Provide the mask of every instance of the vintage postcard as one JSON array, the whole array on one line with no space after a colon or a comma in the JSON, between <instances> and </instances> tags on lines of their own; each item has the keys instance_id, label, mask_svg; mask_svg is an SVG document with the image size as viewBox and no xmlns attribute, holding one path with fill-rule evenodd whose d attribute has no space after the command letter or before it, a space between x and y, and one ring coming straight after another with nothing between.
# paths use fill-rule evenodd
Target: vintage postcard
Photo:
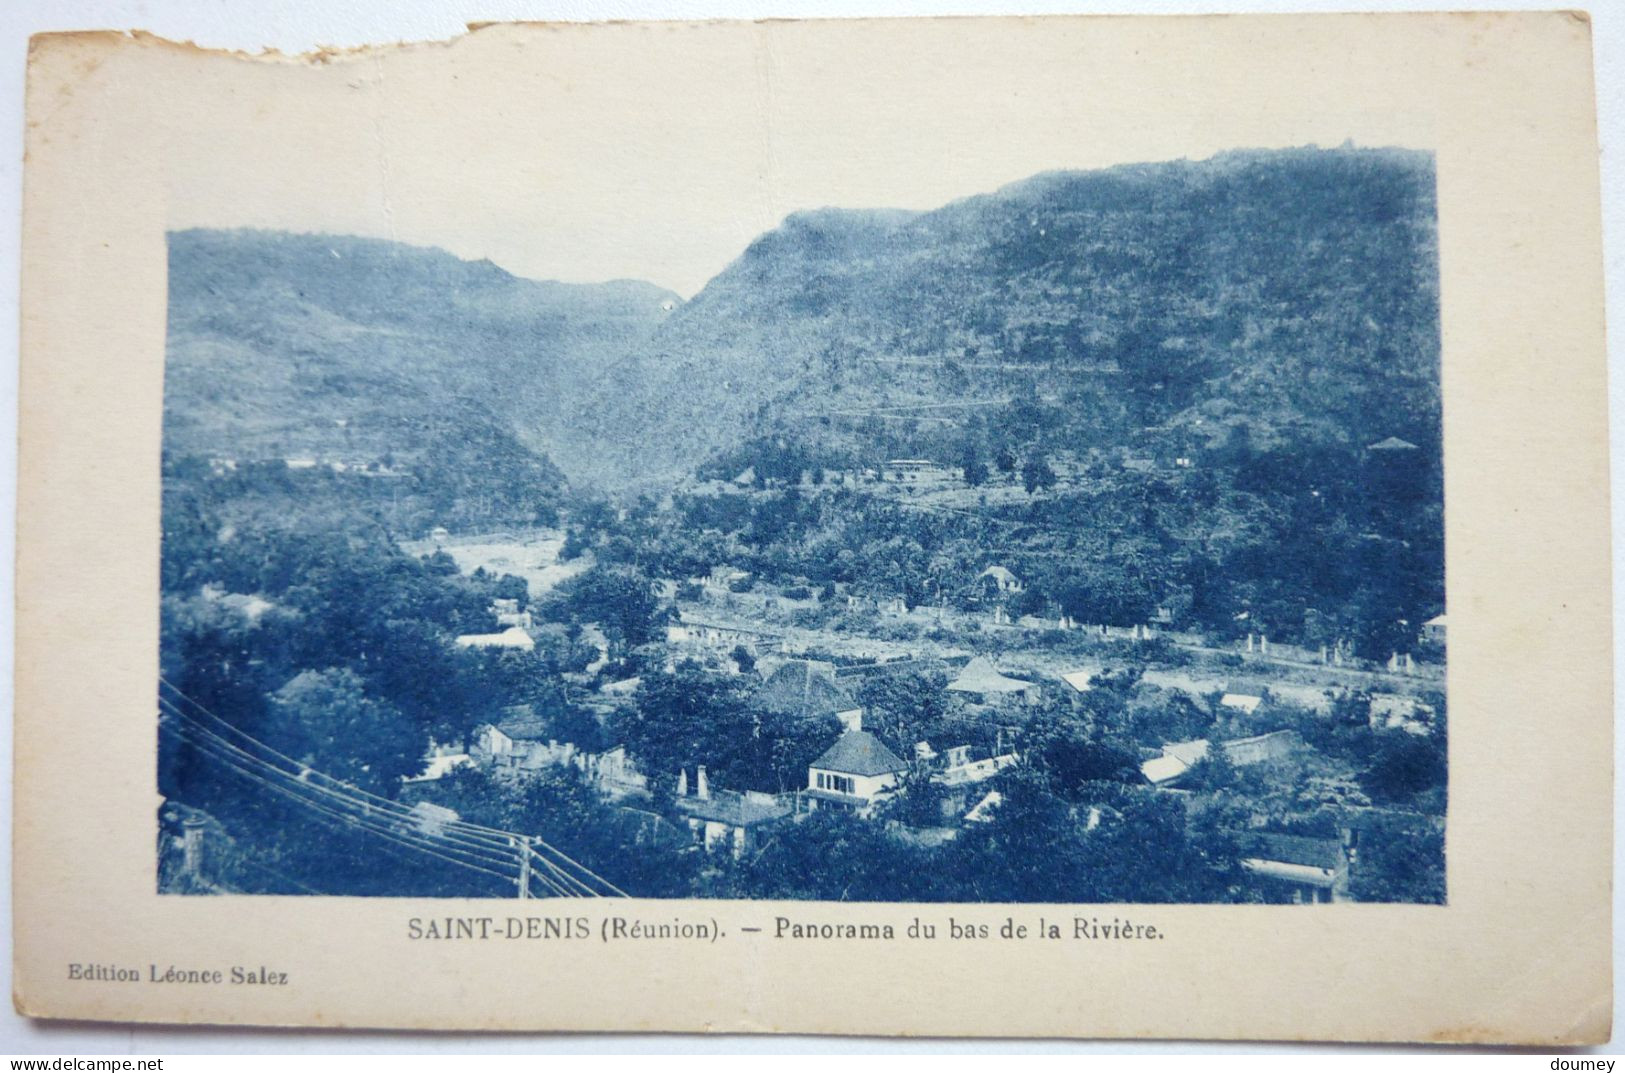
<instances>
[{"instance_id":1,"label":"vintage postcard","mask_svg":"<svg viewBox=\"0 0 1625 1073\"><path fill-rule=\"evenodd\" d=\"M15 782L16 1005L51 1018L321 1026L1589 1043L1610 1034L1611 677L1602 271L1589 24L1553 14L486 25L455 41L302 57L232 55L112 32L38 37L30 60L25 220Z\"/></svg>"}]
</instances>

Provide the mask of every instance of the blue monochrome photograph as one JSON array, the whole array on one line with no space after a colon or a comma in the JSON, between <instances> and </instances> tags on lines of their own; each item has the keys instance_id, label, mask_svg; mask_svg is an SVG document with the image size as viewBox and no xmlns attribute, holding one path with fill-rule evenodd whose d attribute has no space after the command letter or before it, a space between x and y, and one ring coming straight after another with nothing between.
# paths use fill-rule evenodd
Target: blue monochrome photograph
<instances>
[{"instance_id":1,"label":"blue monochrome photograph","mask_svg":"<svg viewBox=\"0 0 1625 1073\"><path fill-rule=\"evenodd\" d=\"M696 278L558 280L416 241L333 231L187 227L169 231L157 729L157 886L164 895L739 899L925 903L1444 903L1448 734L1439 278L1434 158L1428 151L1347 142L1043 172L924 209L855 203L799 207Z\"/></svg>"}]
</instances>

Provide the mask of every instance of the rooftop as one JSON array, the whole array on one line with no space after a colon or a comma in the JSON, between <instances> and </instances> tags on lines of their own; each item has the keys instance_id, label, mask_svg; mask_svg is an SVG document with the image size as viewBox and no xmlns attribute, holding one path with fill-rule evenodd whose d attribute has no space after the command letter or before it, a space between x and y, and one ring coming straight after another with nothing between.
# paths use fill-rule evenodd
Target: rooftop
<instances>
[{"instance_id":1,"label":"rooftop","mask_svg":"<svg viewBox=\"0 0 1625 1073\"><path fill-rule=\"evenodd\" d=\"M791 804L771 795L743 793L723 790L711 792L708 797L686 796L675 799L675 807L682 813L693 818L724 823L738 827L747 827L780 819L789 815L792 810Z\"/></svg>"},{"instance_id":2,"label":"rooftop","mask_svg":"<svg viewBox=\"0 0 1625 1073\"><path fill-rule=\"evenodd\" d=\"M1015 692L1033 688L1032 682L1011 678L999 673L989 660L984 657L976 657L970 661L959 675L947 686L947 690L982 694Z\"/></svg>"},{"instance_id":3,"label":"rooftop","mask_svg":"<svg viewBox=\"0 0 1625 1073\"><path fill-rule=\"evenodd\" d=\"M904 771L908 766L873 734L866 731L847 731L827 750L811 763L810 767L838 773L859 776L873 776Z\"/></svg>"},{"instance_id":4,"label":"rooftop","mask_svg":"<svg viewBox=\"0 0 1625 1073\"><path fill-rule=\"evenodd\" d=\"M1091 679L1101 674L1103 668L1085 668L1064 673L1059 676L1068 685L1078 692L1088 692L1091 688Z\"/></svg>"},{"instance_id":5,"label":"rooftop","mask_svg":"<svg viewBox=\"0 0 1625 1073\"><path fill-rule=\"evenodd\" d=\"M495 724L496 728L512 740L546 740L551 730L548 720L537 714L530 704L522 704L503 708L503 718Z\"/></svg>"},{"instance_id":6,"label":"rooftop","mask_svg":"<svg viewBox=\"0 0 1625 1073\"><path fill-rule=\"evenodd\" d=\"M524 649L528 650L534 648L534 641L526 631L518 626L514 626L495 634L473 634L457 636L456 643L459 647L500 647Z\"/></svg>"},{"instance_id":7,"label":"rooftop","mask_svg":"<svg viewBox=\"0 0 1625 1073\"><path fill-rule=\"evenodd\" d=\"M787 715L812 716L831 714L855 707L851 697L836 681L833 667L826 663L808 660L791 660L778 667L757 690L756 701L765 710Z\"/></svg>"},{"instance_id":8,"label":"rooftop","mask_svg":"<svg viewBox=\"0 0 1625 1073\"><path fill-rule=\"evenodd\" d=\"M1336 871L1345 865L1339 840L1262 832L1243 832L1237 837L1242 857Z\"/></svg>"}]
</instances>

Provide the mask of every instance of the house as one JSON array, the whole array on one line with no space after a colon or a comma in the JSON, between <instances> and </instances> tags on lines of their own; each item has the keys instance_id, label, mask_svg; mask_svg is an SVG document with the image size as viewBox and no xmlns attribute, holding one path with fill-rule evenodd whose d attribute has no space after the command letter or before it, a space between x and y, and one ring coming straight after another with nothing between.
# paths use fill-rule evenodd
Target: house
<instances>
[{"instance_id":1,"label":"house","mask_svg":"<svg viewBox=\"0 0 1625 1073\"><path fill-rule=\"evenodd\" d=\"M1441 614L1423 623L1421 630L1423 640L1428 643L1442 646L1446 645L1446 614Z\"/></svg>"},{"instance_id":2,"label":"house","mask_svg":"<svg viewBox=\"0 0 1625 1073\"><path fill-rule=\"evenodd\" d=\"M689 794L686 769L680 773L678 794L673 806L697 841L709 852L727 851L736 859L755 850L760 844L762 834L793 816L794 808L790 800L770 794L753 791L738 792L710 789L705 766L697 767L693 794Z\"/></svg>"},{"instance_id":3,"label":"house","mask_svg":"<svg viewBox=\"0 0 1625 1073\"><path fill-rule=\"evenodd\" d=\"M599 688L599 693L613 697L627 697L635 695L641 684L641 676L634 676L628 678L606 683Z\"/></svg>"},{"instance_id":4,"label":"house","mask_svg":"<svg viewBox=\"0 0 1625 1073\"><path fill-rule=\"evenodd\" d=\"M809 765L807 795L809 808L831 807L866 813L879 798L892 792L898 784L898 777L908 766L871 733L861 730L848 730L827 750Z\"/></svg>"},{"instance_id":5,"label":"house","mask_svg":"<svg viewBox=\"0 0 1625 1073\"><path fill-rule=\"evenodd\" d=\"M1302 749L1303 743L1297 731L1284 729L1264 734L1225 742L1222 747L1231 763L1238 767L1285 758Z\"/></svg>"},{"instance_id":6,"label":"house","mask_svg":"<svg viewBox=\"0 0 1625 1073\"><path fill-rule=\"evenodd\" d=\"M495 598L492 603L490 610L500 626L516 627L528 631L533 625L531 612L520 610L518 598Z\"/></svg>"},{"instance_id":7,"label":"house","mask_svg":"<svg viewBox=\"0 0 1625 1073\"><path fill-rule=\"evenodd\" d=\"M861 730L861 709L837 680L833 664L814 660L790 660L777 667L756 691L755 702L765 711L804 719L832 715L840 719L847 729Z\"/></svg>"},{"instance_id":8,"label":"house","mask_svg":"<svg viewBox=\"0 0 1625 1073\"><path fill-rule=\"evenodd\" d=\"M547 720L536 714L532 706L525 704L505 708L501 721L481 726L475 731L474 740L470 753L481 760L488 760L503 764L516 764L527 756L536 747L548 741L551 728Z\"/></svg>"},{"instance_id":9,"label":"house","mask_svg":"<svg viewBox=\"0 0 1625 1073\"><path fill-rule=\"evenodd\" d=\"M1013 752L977 760L969 759L970 746L962 745L949 748L944 755L945 763L942 769L932 775L931 781L946 787L958 787L985 781L1015 765L1020 759L1019 754Z\"/></svg>"},{"instance_id":10,"label":"house","mask_svg":"<svg viewBox=\"0 0 1625 1073\"><path fill-rule=\"evenodd\" d=\"M1295 903L1350 902L1349 889L1350 856L1343 840L1245 831L1238 836L1241 868L1267 883L1284 886Z\"/></svg>"},{"instance_id":11,"label":"house","mask_svg":"<svg viewBox=\"0 0 1625 1073\"><path fill-rule=\"evenodd\" d=\"M1142 774L1153 786L1172 786L1210 753L1210 744L1205 738L1192 741L1164 744L1161 755L1141 763ZM1295 730L1281 730L1266 734L1220 743L1226 758L1233 766L1240 767L1285 757L1298 750L1303 743Z\"/></svg>"},{"instance_id":12,"label":"house","mask_svg":"<svg viewBox=\"0 0 1625 1073\"><path fill-rule=\"evenodd\" d=\"M274 603L257 594L226 593L206 585L202 591L205 598L242 616L250 626L258 625L263 615L275 607Z\"/></svg>"},{"instance_id":13,"label":"house","mask_svg":"<svg viewBox=\"0 0 1625 1073\"><path fill-rule=\"evenodd\" d=\"M441 526L432 528L429 534L429 539L437 545L444 545L450 538L449 530Z\"/></svg>"},{"instance_id":14,"label":"house","mask_svg":"<svg viewBox=\"0 0 1625 1073\"><path fill-rule=\"evenodd\" d=\"M600 791L613 798L647 794L648 778L641 773L623 745L617 745L597 754L582 754L581 768L591 778Z\"/></svg>"},{"instance_id":15,"label":"house","mask_svg":"<svg viewBox=\"0 0 1625 1073\"><path fill-rule=\"evenodd\" d=\"M892 474L895 480L906 483L916 483L934 475L938 467L930 460L922 459L895 459L884 462L883 471Z\"/></svg>"},{"instance_id":16,"label":"house","mask_svg":"<svg viewBox=\"0 0 1625 1073\"><path fill-rule=\"evenodd\" d=\"M678 622L668 624L666 628L666 643L673 645L683 645L705 649L720 655L731 653L734 648L743 646L754 657L766 651L777 651L782 645L782 637L774 633L695 619L683 613Z\"/></svg>"},{"instance_id":17,"label":"house","mask_svg":"<svg viewBox=\"0 0 1625 1073\"><path fill-rule=\"evenodd\" d=\"M518 626L511 626L500 633L488 634L471 634L458 636L454 641L459 648L502 648L529 651L534 649L536 643L526 630Z\"/></svg>"},{"instance_id":18,"label":"house","mask_svg":"<svg viewBox=\"0 0 1625 1073\"><path fill-rule=\"evenodd\" d=\"M1164 744L1161 755L1141 763L1142 774L1152 785L1159 786L1172 784L1208 755L1209 743L1205 738L1185 742Z\"/></svg>"},{"instance_id":19,"label":"house","mask_svg":"<svg viewBox=\"0 0 1625 1073\"><path fill-rule=\"evenodd\" d=\"M1367 446L1366 451L1385 452L1402 452L1419 450L1419 447L1415 444L1394 436L1390 436L1382 440Z\"/></svg>"},{"instance_id":20,"label":"house","mask_svg":"<svg viewBox=\"0 0 1625 1073\"><path fill-rule=\"evenodd\" d=\"M998 672L988 658L979 656L970 660L957 677L947 685L947 690L960 694L975 704L993 704L1006 702L1035 703L1039 698L1040 691L1037 683L1008 677Z\"/></svg>"},{"instance_id":21,"label":"house","mask_svg":"<svg viewBox=\"0 0 1625 1073\"><path fill-rule=\"evenodd\" d=\"M1008 569L1001 565L992 565L981 571L976 580L978 589L985 597L996 597L1022 593L1025 588L1024 583Z\"/></svg>"}]
</instances>

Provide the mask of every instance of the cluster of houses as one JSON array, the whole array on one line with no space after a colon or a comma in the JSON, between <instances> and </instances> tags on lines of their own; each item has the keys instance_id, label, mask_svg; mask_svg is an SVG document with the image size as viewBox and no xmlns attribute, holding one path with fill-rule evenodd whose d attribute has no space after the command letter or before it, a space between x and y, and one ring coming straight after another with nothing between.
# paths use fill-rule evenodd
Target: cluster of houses
<instances>
[{"instance_id":1,"label":"cluster of houses","mask_svg":"<svg viewBox=\"0 0 1625 1073\"><path fill-rule=\"evenodd\" d=\"M695 656L754 676L753 703L764 710L799 717L835 717L840 735L807 766L804 784L779 794L720 786L704 764L676 771L674 795L659 793L622 744L593 752L558 738L552 722L526 705L514 706L455 746L433 746L423 773L408 782L429 783L469 766L512 780L545 770L572 768L630 817L711 852L741 857L756 853L776 829L824 810L872 818L884 803L924 782L940 805L938 838L951 838L966 825L988 822L1001 804L996 779L1022 761L1016 748L973 749L970 745L917 742L906 760L870 731L849 687L854 677L925 663L949 670L946 692L968 710L1015 715L1053 695L1081 697L1099 686L1103 666L1079 666L1056 675L1021 676L985 656L836 665L815 659L792 657L785 636L767 628L716 621L684 606L664 628L670 663ZM1281 885L1294 901L1346 900L1353 836L1325 840L1245 831L1241 865L1262 883ZM1185 794L1193 771L1219 754L1237 768L1291 758L1306 747L1296 731L1282 730L1224 741L1175 741L1141 753L1140 772L1149 788ZM515 598L492 602L497 631L456 637L459 647L532 650L541 629ZM1003 565L991 565L973 579L977 597L1009 622L1005 606L1026 591L1022 579ZM1264 685L1234 679L1219 693L1214 710L1227 709L1237 718L1255 715L1270 693ZM1425 712L1373 701L1372 724L1425 729ZM739 592L753 582L750 573L723 565L696 580L713 593ZM636 679L603 685L594 699L613 706L638 688ZM1058 621L1021 619L1020 626L1089 630L1063 616ZM1424 639L1443 644L1443 615L1423 626ZM1246 636L1246 649L1269 655L1271 642L1261 633ZM1089 827L1110 821L1109 810L1091 810ZM1339 648L1321 654L1324 663L1342 662ZM1154 636L1148 623L1132 631L1137 640Z\"/></svg>"}]
</instances>

